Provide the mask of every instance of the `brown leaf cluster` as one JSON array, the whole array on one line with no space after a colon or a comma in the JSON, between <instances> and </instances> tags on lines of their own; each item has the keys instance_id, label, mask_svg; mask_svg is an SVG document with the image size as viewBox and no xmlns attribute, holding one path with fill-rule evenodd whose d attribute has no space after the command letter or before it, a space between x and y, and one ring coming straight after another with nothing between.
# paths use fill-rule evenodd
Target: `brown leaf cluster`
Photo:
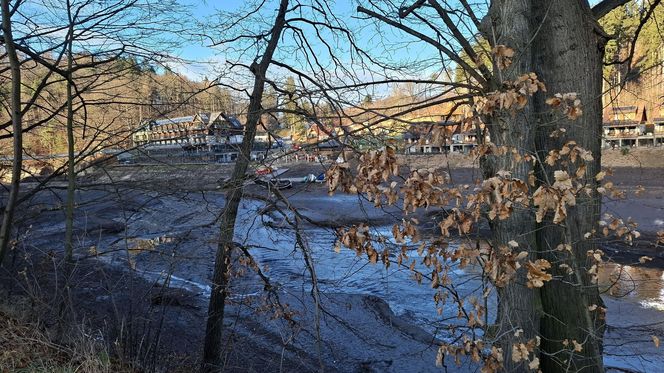
<instances>
[{"instance_id":1,"label":"brown leaf cluster","mask_svg":"<svg viewBox=\"0 0 664 373\"><path fill-rule=\"evenodd\" d=\"M591 264L591 266L587 272L590 278L592 284L597 283L598 277L598 270L603 261L603 257L604 253L602 250L597 249L595 250L588 250L587 255Z\"/></svg>"},{"instance_id":2,"label":"brown leaf cluster","mask_svg":"<svg viewBox=\"0 0 664 373\"><path fill-rule=\"evenodd\" d=\"M491 92L485 96L478 98L475 104L475 110L478 114L492 116L498 111L508 111L513 113L524 108L528 102L528 97L532 96L539 91L546 92L546 86L540 81L535 73L529 73L519 77L514 81L504 81L502 90Z\"/></svg>"},{"instance_id":3,"label":"brown leaf cluster","mask_svg":"<svg viewBox=\"0 0 664 373\"><path fill-rule=\"evenodd\" d=\"M496 64L499 69L504 70L512 64L512 59L514 56L514 50L504 45L497 45L492 49L492 53L494 57Z\"/></svg>"},{"instance_id":4,"label":"brown leaf cluster","mask_svg":"<svg viewBox=\"0 0 664 373\"><path fill-rule=\"evenodd\" d=\"M574 120L581 116L583 112L581 108L581 101L578 97L577 93L571 92L573 93L557 93L552 97L546 100L546 103L553 108L558 110L564 113L569 119Z\"/></svg>"},{"instance_id":5,"label":"brown leaf cluster","mask_svg":"<svg viewBox=\"0 0 664 373\"><path fill-rule=\"evenodd\" d=\"M436 360L436 366L443 366L445 356L453 357L457 366L461 366L463 357L468 356L473 362L479 362L483 360L483 349L485 348L485 344L481 339L472 340L465 336L458 345L446 344L439 347ZM502 367L502 351L499 349L494 349L490 355L491 359L496 367ZM482 372L492 373L500 370L482 370Z\"/></svg>"},{"instance_id":6,"label":"brown leaf cluster","mask_svg":"<svg viewBox=\"0 0 664 373\"><path fill-rule=\"evenodd\" d=\"M546 272L547 269L551 268L551 263L544 259L539 259L534 262L530 261L526 264L527 271L527 286L530 288L537 288L542 287L544 283L552 280L552 275Z\"/></svg>"},{"instance_id":7,"label":"brown leaf cluster","mask_svg":"<svg viewBox=\"0 0 664 373\"><path fill-rule=\"evenodd\" d=\"M342 187L343 191L347 193L357 193L357 189L353 186L353 178L350 172L350 166L346 163L334 163L326 172L325 178L328 188L328 194L333 195L336 190L340 187Z\"/></svg>"},{"instance_id":8,"label":"brown leaf cluster","mask_svg":"<svg viewBox=\"0 0 664 373\"><path fill-rule=\"evenodd\" d=\"M561 149L557 149L551 150L545 160L546 163L550 166L554 166L558 161L563 166L567 167L575 164L580 160L585 162L589 162L593 160L593 157L591 152L577 145L576 141L569 141L563 145Z\"/></svg>"},{"instance_id":9,"label":"brown leaf cluster","mask_svg":"<svg viewBox=\"0 0 664 373\"><path fill-rule=\"evenodd\" d=\"M515 251L507 245L501 245L497 250L493 249L483 252L483 269L485 274L494 286L499 287L503 287L510 283L515 277L517 272L521 267L521 263L529 254L525 251Z\"/></svg>"},{"instance_id":10,"label":"brown leaf cluster","mask_svg":"<svg viewBox=\"0 0 664 373\"><path fill-rule=\"evenodd\" d=\"M630 218L626 222L622 219L615 217L609 213L605 213L602 218L598 223L601 232L604 237L611 236L624 241L629 244L632 244L633 240L641 236L640 232L636 230L638 224Z\"/></svg>"},{"instance_id":11,"label":"brown leaf cluster","mask_svg":"<svg viewBox=\"0 0 664 373\"><path fill-rule=\"evenodd\" d=\"M551 150L545 160L546 165L557 166L562 168L553 172L553 184L541 184L532 196L533 204L536 208L536 221L541 223L549 211L554 212L553 223L558 224L562 223L567 217L567 208L575 206L580 193L584 193L589 196L594 194L586 179L587 168L585 163L592 161L593 157L591 152L579 146L573 141L569 141L559 149ZM565 169L572 170L571 174ZM604 175L597 174L596 178Z\"/></svg>"},{"instance_id":12,"label":"brown leaf cluster","mask_svg":"<svg viewBox=\"0 0 664 373\"><path fill-rule=\"evenodd\" d=\"M427 208L431 206L446 206L448 202L455 199L459 202L462 197L460 191L455 188L444 188L443 185L449 181L449 176L445 174L438 174L432 169L419 169L411 172L410 176L404 182L401 190L403 201L403 210L406 212L413 212L422 207Z\"/></svg>"},{"instance_id":13,"label":"brown leaf cluster","mask_svg":"<svg viewBox=\"0 0 664 373\"><path fill-rule=\"evenodd\" d=\"M389 267L389 253L386 248L381 255L374 246L369 227L365 224L359 224L351 227L346 230L342 229L337 230L339 238L336 245L342 244L346 247L355 251L358 256L365 254L370 262L374 264L377 263L380 257L385 264ZM339 247L337 246L337 252Z\"/></svg>"},{"instance_id":14,"label":"brown leaf cluster","mask_svg":"<svg viewBox=\"0 0 664 373\"><path fill-rule=\"evenodd\" d=\"M390 179L398 174L398 165L394 148L388 146L383 150L377 151L373 150L365 153L360 157L356 175L353 177L350 170L350 166L346 163L335 164L330 167L326 173L326 177L328 188L328 194L332 194L341 187L344 192L349 193L364 193L369 201L372 201L377 207L386 202L391 205L397 202L398 198L397 182L393 182L386 184Z\"/></svg>"},{"instance_id":15,"label":"brown leaf cluster","mask_svg":"<svg viewBox=\"0 0 664 373\"><path fill-rule=\"evenodd\" d=\"M536 371L539 369L539 359L537 356L537 348L540 344L540 340L539 336L529 340L525 343L514 343L512 346L512 352L511 357L512 361L516 363L524 361L528 363L528 369Z\"/></svg>"},{"instance_id":16,"label":"brown leaf cluster","mask_svg":"<svg viewBox=\"0 0 664 373\"><path fill-rule=\"evenodd\" d=\"M525 182L519 179L514 178L507 172L498 172L496 176L489 178L482 183L482 191L473 196L469 196L469 200L467 208L470 210L474 207L479 208L481 204L489 207L488 216L490 220L498 219L503 220L507 219L511 214L515 206L520 206L524 207L529 205L529 189Z\"/></svg>"}]
</instances>

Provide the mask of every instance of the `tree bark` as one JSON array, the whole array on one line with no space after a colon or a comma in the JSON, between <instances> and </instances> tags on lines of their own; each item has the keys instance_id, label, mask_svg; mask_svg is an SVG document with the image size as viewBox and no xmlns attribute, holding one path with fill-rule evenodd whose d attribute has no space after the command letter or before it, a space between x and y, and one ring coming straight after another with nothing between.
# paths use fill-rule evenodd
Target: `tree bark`
<instances>
[{"instance_id":1,"label":"tree bark","mask_svg":"<svg viewBox=\"0 0 664 373\"><path fill-rule=\"evenodd\" d=\"M539 323L540 303L538 291L526 287L526 274L520 271L518 277L505 286L497 289L499 303L496 324L496 334L504 355L505 371L528 371L527 361L514 362L511 357L513 344L523 343L539 335ZM515 50L516 57L513 65L503 71L494 66L494 79L491 83L493 91L500 88L504 80L514 80L519 76L533 71L532 53L528 42L531 28L532 5L529 1L517 0L501 0L492 2L489 17L493 20L491 29L484 30L485 36L494 45L506 45ZM535 133L531 120L535 112L533 103L531 102L514 116L506 113L494 115L486 120L492 142L498 146L504 146L526 153L534 153ZM526 209L515 208L506 220L493 219L490 223L492 234L492 244L495 250L513 240L519 243L519 250L525 250L529 253L527 260L535 260L537 256L537 249L535 233L536 226L533 212ZM511 172L511 177L520 179L527 184L532 167L531 162L518 162L508 151L507 155L490 155L483 157L481 163L485 179L495 176L498 171L504 170ZM522 328L523 334L515 333Z\"/></svg>"},{"instance_id":2,"label":"tree bark","mask_svg":"<svg viewBox=\"0 0 664 373\"><path fill-rule=\"evenodd\" d=\"M65 218L65 259L68 265L73 262L73 224L74 214L76 178L75 167L75 149L73 124L73 105L72 86L73 82L72 65L73 61L72 50L74 26L74 21L72 18L70 1L67 1L68 20L70 25L68 30L67 51L67 77L66 97L67 111L66 124L67 146L68 153L67 176L68 181L67 190Z\"/></svg>"},{"instance_id":3,"label":"tree bark","mask_svg":"<svg viewBox=\"0 0 664 373\"><path fill-rule=\"evenodd\" d=\"M62 270L63 279L61 280L62 286L62 298L59 307L59 315L58 334L60 337L64 336L68 322L75 318L75 313L71 295L71 281L74 270L74 263L73 254L74 250L73 235L76 180L75 163L74 115L73 106L73 53L72 55L74 32L74 20L72 17L71 4L69 0L66 3L69 26L65 42L67 64L66 77L66 118L67 160L67 189L65 205L65 220L64 255L65 261Z\"/></svg>"},{"instance_id":4,"label":"tree bark","mask_svg":"<svg viewBox=\"0 0 664 373\"><path fill-rule=\"evenodd\" d=\"M541 96L536 103L539 115L532 122L538 123L537 144L541 159L545 158L550 149L559 149L568 141L572 140L585 149L592 152L594 160L585 163L587 168L585 181L592 187L593 195L588 197L582 192L577 198L576 206L568 208L568 218L560 225L555 225L545 219L539 226L537 240L541 257L552 263L552 274L564 280L549 281L541 290L542 304L546 313L541 320L542 348L542 370L546 372L603 372L602 347L604 321L600 319L600 308L603 304L596 284L591 283L588 271L590 266L587 251L597 249L596 244L583 238L585 233L597 228L601 209L601 197L596 191L598 184L594 176L600 171L602 114L602 64L606 40L587 2L575 0L560 0L552 7L549 1L539 0L535 4L536 13L534 18L540 30L533 39L533 54L535 70L546 85L550 93L577 92L582 100L583 116L573 121L553 115ZM578 341L584 347L582 351L551 355L566 348L561 342L566 339ZM554 170L562 166L550 167L543 162L540 174L552 179ZM550 137L550 132L558 128L566 128L566 137ZM572 244L572 254L555 250L559 244ZM575 273L569 276L558 268L561 263L569 264ZM574 174L576 166L571 164L567 170L569 174ZM588 310L591 305L598 305L597 311Z\"/></svg>"},{"instance_id":5,"label":"tree bark","mask_svg":"<svg viewBox=\"0 0 664 373\"><path fill-rule=\"evenodd\" d=\"M544 95L536 95L526 108L515 117L503 118L492 118L489 128L494 144L515 147L522 152L536 152L543 160L551 149L560 149L565 142L573 139L580 146L592 152L595 159L587 164L587 181L595 190L596 184L594 176L600 170L602 57L605 41L587 2L575 0L563 0L555 2L540 0L497 0L492 2L489 14L492 28L483 32L493 45L503 44L515 49L515 65L508 69L510 75L498 78L512 79L523 73L536 72L550 94L557 93L577 92L583 100L583 116L575 121L554 117L551 107L546 104ZM559 278L546 283L539 291L525 288L523 277L507 287L499 290L498 326L503 328L497 332L507 334L506 325L522 328L526 339L539 335L542 339L540 358L542 372L578 371L589 372L603 372L602 353L603 325L598 312L590 313L588 306L602 305L597 286L589 281L587 251L596 248L582 236L596 227L600 211L600 198L596 193L590 197L577 199L577 206L569 208L567 220L561 225L553 224L550 218L536 225L532 213L516 212L505 221L492 223L494 244L504 244L513 238L531 252L528 259L533 260L535 255L551 262L553 275ZM485 177L491 177L500 169L511 171L513 177L523 178L529 170L527 165L513 166L508 155L489 158L483 162ZM505 352L505 370L510 371L528 371L526 365L512 362L511 357L512 344L518 341L510 335L501 335L500 343ZM561 168L538 164L539 180L553 180L553 170ZM554 249L561 243L573 244L573 253L568 257ZM565 277L558 266L563 263L570 265L574 271L573 278ZM553 130L561 127L567 130L565 138L557 139L549 136ZM584 345L582 352L573 352L572 339ZM573 166L567 171L571 174L577 170ZM562 343L566 338L569 343L567 347Z\"/></svg>"},{"instance_id":6,"label":"tree bark","mask_svg":"<svg viewBox=\"0 0 664 373\"><path fill-rule=\"evenodd\" d=\"M243 185L250 160L251 150L256 132L262 113L261 105L265 82L265 76L277 46L286 21L285 18L288 6L288 0L281 0L279 8L266 50L258 63L254 62L250 67L254 76L254 85L250 99L244 136L239 153L229 185L230 190L227 196L227 201L221 216L219 240L215 261L212 288L209 305L203 356L203 372L219 371L222 367L222 335L225 303L228 289L228 269L232 254L235 223L243 191Z\"/></svg>"},{"instance_id":7,"label":"tree bark","mask_svg":"<svg viewBox=\"0 0 664 373\"><path fill-rule=\"evenodd\" d=\"M22 122L21 99L21 78L20 65L14 43L12 31L10 7L9 0L1 0L0 5L2 13L2 23L3 37L11 72L11 114L13 137L13 153L12 176L7 203L4 208L2 220L2 224L0 227L0 265L7 253L11 236L13 223L13 216L15 211L20 185L20 181L22 165Z\"/></svg>"}]
</instances>

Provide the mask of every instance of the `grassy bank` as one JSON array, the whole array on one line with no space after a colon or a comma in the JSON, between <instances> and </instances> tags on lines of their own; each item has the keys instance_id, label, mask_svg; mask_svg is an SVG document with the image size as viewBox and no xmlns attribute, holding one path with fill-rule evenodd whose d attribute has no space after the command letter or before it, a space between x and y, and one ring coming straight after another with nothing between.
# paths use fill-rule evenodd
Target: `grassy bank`
<instances>
[{"instance_id":1,"label":"grassy bank","mask_svg":"<svg viewBox=\"0 0 664 373\"><path fill-rule=\"evenodd\" d=\"M0 304L0 345L2 349L0 353L0 372L23 372L28 373L35 372L60 372L65 373L72 372L101 373L111 372L130 373L139 372L118 359L112 358L103 344L78 328L68 328L69 335L66 343L56 341L41 323L31 318L26 310L15 304L10 305Z\"/></svg>"}]
</instances>

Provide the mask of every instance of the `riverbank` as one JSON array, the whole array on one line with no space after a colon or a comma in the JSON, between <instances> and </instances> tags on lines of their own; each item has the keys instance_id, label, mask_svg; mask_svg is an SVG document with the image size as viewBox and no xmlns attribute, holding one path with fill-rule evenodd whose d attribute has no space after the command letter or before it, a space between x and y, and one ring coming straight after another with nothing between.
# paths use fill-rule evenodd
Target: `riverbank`
<instances>
[{"instance_id":1,"label":"riverbank","mask_svg":"<svg viewBox=\"0 0 664 373\"><path fill-rule=\"evenodd\" d=\"M213 223L224 202L222 194L216 191L204 193L176 192L156 194L148 189L126 189L117 185L97 185L79 190L75 224L79 263L72 282L74 304L79 305L77 312L96 332L109 340L126 341L121 354L138 357L142 361L155 361L155 349L168 356L187 357L183 360L156 360L172 369L195 365L200 352L215 247L214 240L218 230ZM260 294L263 286L254 275L236 279L231 302L228 306L227 362L231 371L299 370L315 372L319 368L318 333L314 319L316 307L301 257L289 253L293 248L289 233L279 229L264 229L257 220L262 204L247 200L242 204L237 240L247 245L263 266L273 267L266 273L278 288L281 304L289 304L297 324L291 325L282 318L273 318L276 308L266 309ZM431 336L407 320L392 313L387 303L369 293L333 292L329 277L320 272L321 286L325 287L320 299L320 353L328 371L402 371L415 363L419 371L436 371L435 362L436 347ZM39 278L40 302L56 306L55 271L62 268L61 259L63 216L59 207L62 189L34 195L22 216L21 223L32 228L23 236L18 248L11 253L11 262L31 279ZM13 291L21 293L27 283L19 276L2 281L17 284ZM417 364L404 356L423 356ZM45 318L52 318L51 310L45 310Z\"/></svg>"},{"instance_id":2,"label":"riverbank","mask_svg":"<svg viewBox=\"0 0 664 373\"><path fill-rule=\"evenodd\" d=\"M402 219L398 208L377 208L358 196L338 194L330 198L323 184L302 184L284 193L292 205L315 223L303 226L321 296L317 305L311 294L312 277L302 253L294 244L293 232L265 208L266 189L251 185L241 205L236 241L246 246L277 290L281 304L288 304L296 324L277 316L279 308L265 307L262 281L250 271L234 279L231 300L227 310L227 362L235 371L262 371L266 370L317 371L322 359L327 371L405 371L415 364L418 371L439 371L435 366L435 339L445 335L435 334L442 323L432 301L433 290L412 281L409 271L372 265L346 249L337 255L333 249L335 227L362 222L370 224L377 233L388 233L392 223ZM93 178L77 192L76 237L80 262L75 281L76 304L83 305L77 313L109 341L125 341L122 353L185 371L196 366L200 351L218 229L216 220L225 202L214 173L197 176L196 169L182 171L152 170L147 176L139 169L108 170L109 179ZM647 371L649 361L664 364L658 351L646 344L650 335L664 336L659 322L662 284L661 261L655 260L639 275L637 267L625 267L625 289L631 282L650 287L648 292L633 291L613 297L606 295L610 328L607 336L611 341L607 356L621 356L621 343L630 340L630 370ZM36 194L21 212L19 227L24 233L11 259L18 269L34 266L30 278L41 276L39 290L47 297L54 294L52 272L60 265L64 220L61 208L65 190L56 188ZM648 201L634 211L641 214L651 207L655 217L661 203L656 172L616 169L614 182L627 188L644 184ZM476 272L458 272L463 288L469 297L478 287ZM476 169L453 169L454 183L471 183L478 175ZM289 170L293 176L313 169L303 166ZM174 357L171 361L158 358L156 352ZM622 263L637 263L636 253ZM320 333L317 329L316 314L320 315ZM616 268L603 272L609 278Z\"/></svg>"},{"instance_id":3,"label":"riverbank","mask_svg":"<svg viewBox=\"0 0 664 373\"><path fill-rule=\"evenodd\" d=\"M224 371L238 372L293 371L312 372L322 369L332 372L401 372L415 369L419 372L435 372L439 370L435 365L437 345L431 334L394 314L388 305L379 297L357 294L323 293L318 304L308 291L290 289L278 292L278 302L292 312L292 321L274 315L281 311L276 304L266 308L266 299L259 295L235 297L227 304L224 337ZM88 263L80 266L72 278L77 285L72 288L71 299L77 306L76 311L90 336L104 337L109 343L99 351L108 351L136 370L127 368L126 372L145 371L191 372L198 369L205 325L207 295L144 280L139 274L113 267ZM34 332L44 334L44 343L64 349L71 343L47 337L57 326L51 311L31 309L26 317L33 320L29 325ZM12 303L33 301L24 295L2 293L3 299ZM17 355L0 355L0 367L16 364ZM24 367L50 366L33 360ZM49 283L43 282L43 290L55 291ZM0 312L0 322L12 320ZM116 371L101 368L89 372ZM75 360L69 365L79 366ZM96 343L105 343L97 338ZM40 277L45 274L41 268Z\"/></svg>"}]
</instances>

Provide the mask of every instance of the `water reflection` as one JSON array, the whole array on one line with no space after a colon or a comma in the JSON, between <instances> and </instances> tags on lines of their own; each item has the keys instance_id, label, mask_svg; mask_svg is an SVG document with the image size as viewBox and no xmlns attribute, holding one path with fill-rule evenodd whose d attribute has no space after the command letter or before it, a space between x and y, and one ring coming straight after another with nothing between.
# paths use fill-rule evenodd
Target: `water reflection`
<instances>
[{"instance_id":1,"label":"water reflection","mask_svg":"<svg viewBox=\"0 0 664 373\"><path fill-rule=\"evenodd\" d=\"M664 311L664 270L656 268L622 265L614 263L605 263L599 273L598 278L600 289L603 293L616 298L623 298L638 302L644 306Z\"/></svg>"}]
</instances>

